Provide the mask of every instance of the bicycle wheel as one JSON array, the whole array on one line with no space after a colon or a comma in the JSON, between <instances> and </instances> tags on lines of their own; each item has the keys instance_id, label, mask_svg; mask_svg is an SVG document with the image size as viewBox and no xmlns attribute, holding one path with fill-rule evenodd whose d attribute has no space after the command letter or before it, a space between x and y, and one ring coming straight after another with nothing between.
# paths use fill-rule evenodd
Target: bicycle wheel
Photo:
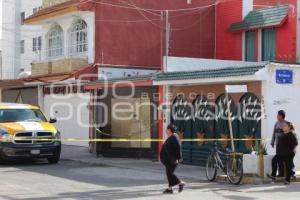
<instances>
[{"instance_id":1,"label":"bicycle wheel","mask_svg":"<svg viewBox=\"0 0 300 200\"><path fill-rule=\"evenodd\" d=\"M242 157L238 156L232 156L234 157L230 157L227 162L227 171L226 169L228 179L230 183L237 185L239 185L241 183L243 176L243 166Z\"/></svg>"},{"instance_id":2,"label":"bicycle wheel","mask_svg":"<svg viewBox=\"0 0 300 200\"><path fill-rule=\"evenodd\" d=\"M209 182L210 181L215 181L217 174L217 162L215 157L211 155L210 155L207 160L206 165L206 176Z\"/></svg>"}]
</instances>

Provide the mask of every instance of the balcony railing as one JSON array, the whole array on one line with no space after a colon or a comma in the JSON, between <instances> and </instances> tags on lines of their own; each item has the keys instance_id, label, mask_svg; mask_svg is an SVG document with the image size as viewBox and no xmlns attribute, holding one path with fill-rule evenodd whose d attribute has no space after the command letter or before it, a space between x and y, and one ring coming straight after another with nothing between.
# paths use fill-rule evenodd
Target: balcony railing
<instances>
[{"instance_id":1,"label":"balcony railing","mask_svg":"<svg viewBox=\"0 0 300 200\"><path fill-rule=\"evenodd\" d=\"M32 65L32 74L33 76L38 75L43 75L59 73L63 73L70 72L79 68L83 66L88 64L88 59L86 58L60 58L62 59L58 59L46 61L41 61L33 62Z\"/></svg>"}]
</instances>

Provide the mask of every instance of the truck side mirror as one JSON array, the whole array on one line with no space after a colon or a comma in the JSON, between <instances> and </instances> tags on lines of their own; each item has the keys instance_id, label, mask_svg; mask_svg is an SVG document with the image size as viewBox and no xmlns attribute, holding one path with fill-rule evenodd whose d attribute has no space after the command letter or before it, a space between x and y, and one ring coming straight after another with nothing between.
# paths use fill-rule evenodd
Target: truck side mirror
<instances>
[{"instance_id":1,"label":"truck side mirror","mask_svg":"<svg viewBox=\"0 0 300 200\"><path fill-rule=\"evenodd\" d=\"M57 119L55 118L50 118L49 123L56 123L57 121Z\"/></svg>"}]
</instances>

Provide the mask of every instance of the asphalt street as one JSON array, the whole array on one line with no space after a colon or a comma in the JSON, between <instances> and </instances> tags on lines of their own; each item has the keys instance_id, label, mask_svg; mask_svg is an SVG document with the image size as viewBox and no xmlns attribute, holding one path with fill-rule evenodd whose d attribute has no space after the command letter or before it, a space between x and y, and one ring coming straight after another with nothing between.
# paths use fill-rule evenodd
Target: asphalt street
<instances>
[{"instance_id":1,"label":"asphalt street","mask_svg":"<svg viewBox=\"0 0 300 200\"><path fill-rule=\"evenodd\" d=\"M187 186L186 190L182 194L164 195L161 193L165 186L165 177L163 173L158 170L137 169L96 164L92 164L67 160L63 160L58 164L54 165L50 165L43 161L8 164L0 166L0 199L14 200L21 199L51 200L62 199L93 199L110 200L141 199L145 200L150 199L159 199L163 200L174 199L186 200L211 199L217 200L222 199L231 199L235 200L240 199L246 200L259 199L286 199L298 199L300 192L300 184L294 183L289 186L285 186L281 184L251 185L232 186L226 183L209 183L195 175L194 178L186 178Z\"/></svg>"}]
</instances>

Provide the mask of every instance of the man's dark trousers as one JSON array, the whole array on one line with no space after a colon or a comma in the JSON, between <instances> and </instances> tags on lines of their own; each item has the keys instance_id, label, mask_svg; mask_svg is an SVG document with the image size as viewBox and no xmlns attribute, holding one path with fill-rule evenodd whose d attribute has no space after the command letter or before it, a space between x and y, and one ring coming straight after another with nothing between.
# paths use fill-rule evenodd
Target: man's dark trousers
<instances>
[{"instance_id":1,"label":"man's dark trousers","mask_svg":"<svg viewBox=\"0 0 300 200\"><path fill-rule=\"evenodd\" d=\"M279 173L278 174L279 177L284 177L284 164L282 158L281 160L279 155L275 155L272 160L272 176L276 176L277 169Z\"/></svg>"},{"instance_id":2,"label":"man's dark trousers","mask_svg":"<svg viewBox=\"0 0 300 200\"><path fill-rule=\"evenodd\" d=\"M174 173L177 167L177 164L175 163L169 162L165 162L163 163L166 169L167 178L169 183L169 187L172 187L179 184L180 182L180 181L176 175Z\"/></svg>"},{"instance_id":3,"label":"man's dark trousers","mask_svg":"<svg viewBox=\"0 0 300 200\"><path fill-rule=\"evenodd\" d=\"M293 163L294 155L281 156L277 155L272 159L272 176L274 176L276 175L277 167L279 164L280 162L283 166L283 169L285 164L286 174L286 181L290 182L291 177L293 174L293 169L292 171L293 165ZM281 177L283 177L285 173L283 172L282 171L283 176Z\"/></svg>"}]
</instances>

